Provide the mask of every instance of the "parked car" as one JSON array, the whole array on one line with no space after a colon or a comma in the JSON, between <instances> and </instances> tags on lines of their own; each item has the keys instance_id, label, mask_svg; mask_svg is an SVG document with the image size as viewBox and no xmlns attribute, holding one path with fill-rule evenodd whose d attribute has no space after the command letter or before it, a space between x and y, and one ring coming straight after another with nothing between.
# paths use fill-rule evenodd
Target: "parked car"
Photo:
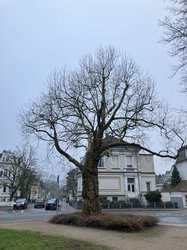
<instances>
[{"instance_id":1,"label":"parked car","mask_svg":"<svg viewBox=\"0 0 187 250\"><path fill-rule=\"evenodd\" d=\"M13 205L13 209L15 210L16 209L23 209L27 208L28 204L27 200L24 198L17 198Z\"/></svg>"},{"instance_id":2,"label":"parked car","mask_svg":"<svg viewBox=\"0 0 187 250\"><path fill-rule=\"evenodd\" d=\"M34 203L34 208L44 208L45 206L45 200L41 199L36 199Z\"/></svg>"},{"instance_id":3,"label":"parked car","mask_svg":"<svg viewBox=\"0 0 187 250\"><path fill-rule=\"evenodd\" d=\"M45 210L57 210L57 206L59 209L60 205L59 202L59 198L53 198L49 200L48 200L45 207Z\"/></svg>"}]
</instances>

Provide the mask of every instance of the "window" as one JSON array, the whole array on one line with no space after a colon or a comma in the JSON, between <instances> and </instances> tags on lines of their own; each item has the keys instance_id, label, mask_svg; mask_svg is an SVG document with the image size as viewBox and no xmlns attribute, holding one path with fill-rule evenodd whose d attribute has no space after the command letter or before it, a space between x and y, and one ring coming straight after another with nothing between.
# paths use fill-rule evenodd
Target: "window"
<instances>
[{"instance_id":1,"label":"window","mask_svg":"<svg viewBox=\"0 0 187 250\"><path fill-rule=\"evenodd\" d=\"M132 166L132 156L126 156L126 160L127 168L131 168Z\"/></svg>"},{"instance_id":2,"label":"window","mask_svg":"<svg viewBox=\"0 0 187 250\"><path fill-rule=\"evenodd\" d=\"M112 197L112 201L115 202L119 201L118 200L118 197Z\"/></svg>"},{"instance_id":3,"label":"window","mask_svg":"<svg viewBox=\"0 0 187 250\"><path fill-rule=\"evenodd\" d=\"M5 169L4 174L4 176L8 176L8 171L9 170Z\"/></svg>"},{"instance_id":4,"label":"window","mask_svg":"<svg viewBox=\"0 0 187 250\"><path fill-rule=\"evenodd\" d=\"M135 192L135 182L134 178L127 178L128 188L128 192Z\"/></svg>"},{"instance_id":5,"label":"window","mask_svg":"<svg viewBox=\"0 0 187 250\"><path fill-rule=\"evenodd\" d=\"M101 159L99 161L98 167L100 168L104 168L104 161L105 160Z\"/></svg>"},{"instance_id":6,"label":"window","mask_svg":"<svg viewBox=\"0 0 187 250\"><path fill-rule=\"evenodd\" d=\"M151 190L151 182L146 182L146 186L147 192L150 192Z\"/></svg>"},{"instance_id":7,"label":"window","mask_svg":"<svg viewBox=\"0 0 187 250\"><path fill-rule=\"evenodd\" d=\"M116 155L112 155L111 158L111 167L114 168L119 168L118 156Z\"/></svg>"},{"instance_id":8,"label":"window","mask_svg":"<svg viewBox=\"0 0 187 250\"><path fill-rule=\"evenodd\" d=\"M3 174L3 171L0 171L0 176L4 175Z\"/></svg>"},{"instance_id":9,"label":"window","mask_svg":"<svg viewBox=\"0 0 187 250\"><path fill-rule=\"evenodd\" d=\"M4 184L3 188L3 192L6 192L6 184Z\"/></svg>"}]
</instances>

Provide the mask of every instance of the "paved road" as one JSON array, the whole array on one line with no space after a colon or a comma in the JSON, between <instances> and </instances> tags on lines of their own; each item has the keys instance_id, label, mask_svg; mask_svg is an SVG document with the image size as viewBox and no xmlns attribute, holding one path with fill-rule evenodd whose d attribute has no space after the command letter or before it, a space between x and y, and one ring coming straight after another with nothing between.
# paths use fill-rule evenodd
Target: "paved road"
<instances>
[{"instance_id":1,"label":"paved road","mask_svg":"<svg viewBox=\"0 0 187 250\"><path fill-rule=\"evenodd\" d=\"M16 221L44 220L48 220L55 215L61 213L70 213L76 211L76 210L67 204L66 203L62 203L61 210L57 211L53 211L42 209L34 209L32 204L27 209L23 210L19 210L13 211L11 208L4 210L0 207L0 223ZM116 214L125 214L144 215L148 215L157 217L160 224L166 224L170 225L174 224L185 225L187 226L187 209L169 210L139 210L135 209L123 210L116 210L110 209L112 210L104 210L103 212L111 213Z\"/></svg>"},{"instance_id":2,"label":"paved road","mask_svg":"<svg viewBox=\"0 0 187 250\"><path fill-rule=\"evenodd\" d=\"M132 210L134 209L126 211L126 210L115 210L108 211L110 210L104 210L107 212L115 214L126 214L139 215L143 215L154 216L158 218L159 224L169 224L167 225L174 224L187 225L187 209L169 210L143 210L145 209L139 210Z\"/></svg>"},{"instance_id":3,"label":"paved road","mask_svg":"<svg viewBox=\"0 0 187 250\"><path fill-rule=\"evenodd\" d=\"M57 210L47 210L38 208L36 209L32 206L34 205L29 205L27 209L21 210L14 210L11 208L5 208L7 209L0 208L0 223L18 221L22 221L41 220L48 220L52 217L57 214L64 213L70 213L75 211L75 209L65 203L63 203L60 210L56 211Z\"/></svg>"}]
</instances>

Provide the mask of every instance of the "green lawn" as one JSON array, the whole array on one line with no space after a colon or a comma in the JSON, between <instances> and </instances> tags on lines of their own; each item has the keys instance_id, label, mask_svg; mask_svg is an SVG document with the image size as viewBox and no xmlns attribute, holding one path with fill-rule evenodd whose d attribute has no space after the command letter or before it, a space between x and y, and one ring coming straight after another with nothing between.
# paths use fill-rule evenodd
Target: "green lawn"
<instances>
[{"instance_id":1,"label":"green lawn","mask_svg":"<svg viewBox=\"0 0 187 250\"><path fill-rule=\"evenodd\" d=\"M58 249L71 250L75 250L73 249L80 250L111 250L110 248L102 246L92 244L88 242L76 240L68 238L62 237L58 237L43 235L42 234L28 231L18 231L6 229L0 229L0 250L54 250Z\"/></svg>"}]
</instances>

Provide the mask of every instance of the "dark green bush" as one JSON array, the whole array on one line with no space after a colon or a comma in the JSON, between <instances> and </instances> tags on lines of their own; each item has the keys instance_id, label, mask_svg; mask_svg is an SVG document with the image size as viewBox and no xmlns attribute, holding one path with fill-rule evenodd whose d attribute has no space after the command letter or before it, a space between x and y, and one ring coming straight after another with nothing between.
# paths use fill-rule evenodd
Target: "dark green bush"
<instances>
[{"instance_id":1,"label":"dark green bush","mask_svg":"<svg viewBox=\"0 0 187 250\"><path fill-rule=\"evenodd\" d=\"M161 202L161 198L162 196L160 192L158 191L151 191L149 192L144 195L147 201L150 202Z\"/></svg>"},{"instance_id":2,"label":"dark green bush","mask_svg":"<svg viewBox=\"0 0 187 250\"><path fill-rule=\"evenodd\" d=\"M52 223L59 224L74 225L82 227L92 227L96 228L114 230L121 231L125 231L129 232L138 231L142 230L147 227L151 227L157 223L157 219L155 217L149 216L145 216L123 215L119 215L121 216L115 215L104 214L96 215L91 215L89 216L85 214L80 212L81 213L65 214L57 215L52 218L51 218L50 222Z\"/></svg>"},{"instance_id":3,"label":"dark green bush","mask_svg":"<svg viewBox=\"0 0 187 250\"><path fill-rule=\"evenodd\" d=\"M120 208L120 203L117 201L113 201L109 203L109 208Z\"/></svg>"},{"instance_id":4,"label":"dark green bush","mask_svg":"<svg viewBox=\"0 0 187 250\"><path fill-rule=\"evenodd\" d=\"M165 202L165 207L168 208L174 208L174 204L170 201L166 201L168 202Z\"/></svg>"},{"instance_id":5,"label":"dark green bush","mask_svg":"<svg viewBox=\"0 0 187 250\"><path fill-rule=\"evenodd\" d=\"M107 201L103 201L101 204L101 208L104 209L110 208L109 207L109 202Z\"/></svg>"},{"instance_id":6,"label":"dark green bush","mask_svg":"<svg viewBox=\"0 0 187 250\"><path fill-rule=\"evenodd\" d=\"M123 201L119 202L121 203L121 208L131 208L131 203Z\"/></svg>"},{"instance_id":7,"label":"dark green bush","mask_svg":"<svg viewBox=\"0 0 187 250\"><path fill-rule=\"evenodd\" d=\"M101 208L104 209L108 209L108 208L112 209L127 208L131 208L131 203L124 201L105 201L101 203Z\"/></svg>"}]
</instances>

